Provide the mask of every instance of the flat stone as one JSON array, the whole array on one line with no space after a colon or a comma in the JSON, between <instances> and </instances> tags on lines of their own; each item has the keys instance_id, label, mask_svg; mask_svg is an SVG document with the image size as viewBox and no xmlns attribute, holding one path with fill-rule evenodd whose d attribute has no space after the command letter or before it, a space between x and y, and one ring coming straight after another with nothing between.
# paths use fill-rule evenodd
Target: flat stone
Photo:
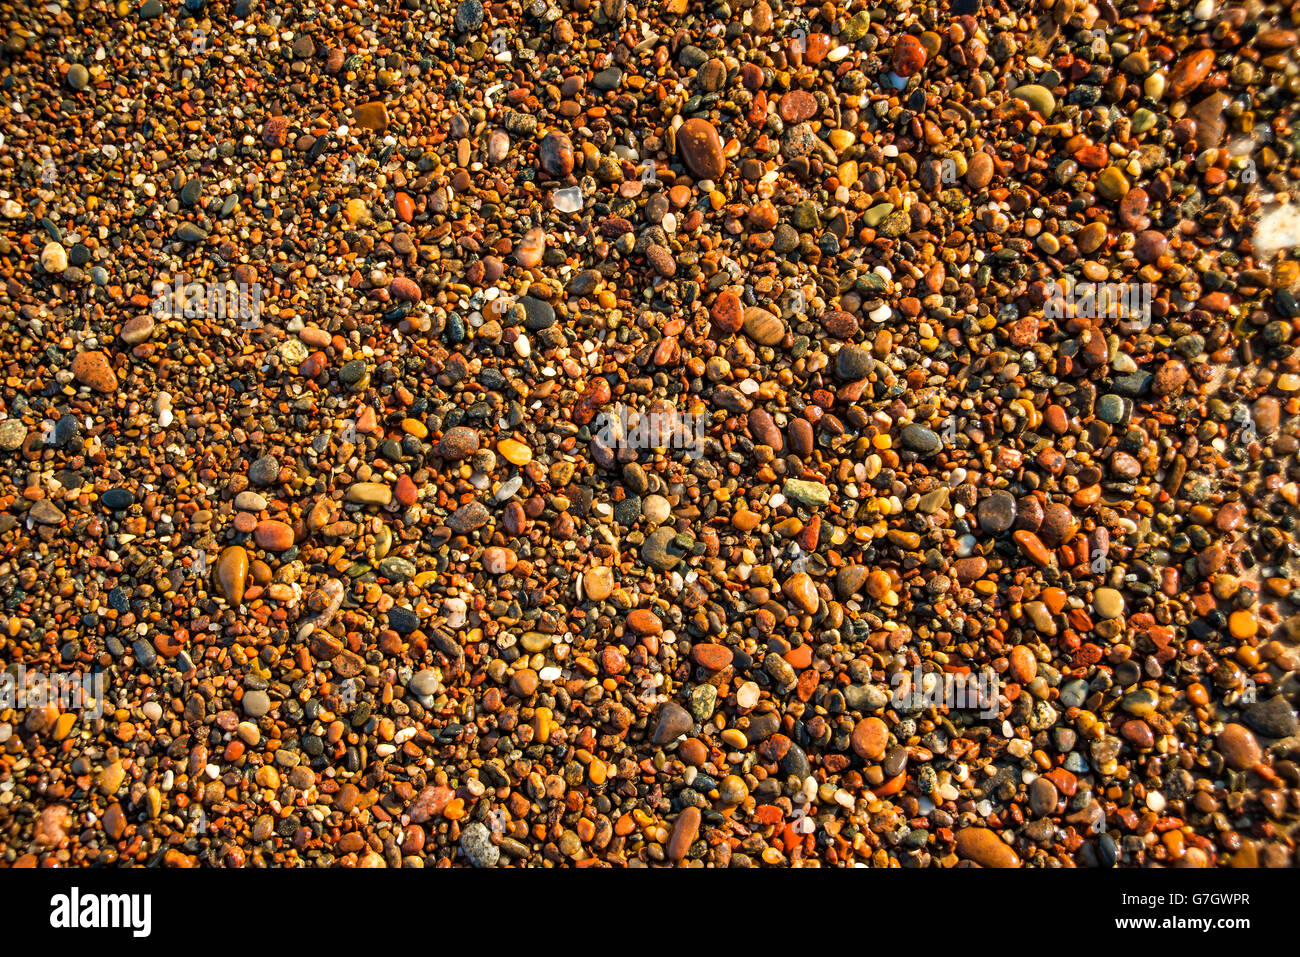
<instances>
[{"instance_id":1,"label":"flat stone","mask_svg":"<svg viewBox=\"0 0 1300 957\"><path fill-rule=\"evenodd\" d=\"M783 494L789 500L805 506L818 507L827 505L830 500L830 489L822 483L814 481L795 479L786 479L783 485Z\"/></svg>"},{"instance_id":2,"label":"flat stone","mask_svg":"<svg viewBox=\"0 0 1300 957\"><path fill-rule=\"evenodd\" d=\"M354 106L353 111L353 116L357 125L365 129L376 131L384 131L388 126L390 121L386 106L383 102L373 101Z\"/></svg>"},{"instance_id":3,"label":"flat stone","mask_svg":"<svg viewBox=\"0 0 1300 957\"><path fill-rule=\"evenodd\" d=\"M967 827L956 832L955 836L956 850L959 857L976 862L983 867L996 868L1019 868L1021 863L1016 853L991 829L979 827Z\"/></svg>"}]
</instances>

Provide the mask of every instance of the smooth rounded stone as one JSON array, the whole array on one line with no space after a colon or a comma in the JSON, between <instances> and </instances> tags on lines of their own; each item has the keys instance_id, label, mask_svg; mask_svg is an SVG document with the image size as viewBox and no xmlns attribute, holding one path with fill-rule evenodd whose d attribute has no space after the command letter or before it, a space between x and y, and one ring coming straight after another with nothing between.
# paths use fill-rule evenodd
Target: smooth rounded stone
<instances>
[{"instance_id":1,"label":"smooth rounded stone","mask_svg":"<svg viewBox=\"0 0 1300 957\"><path fill-rule=\"evenodd\" d=\"M675 537L675 530L670 527L661 527L656 529L647 536L643 544L641 553L643 561L660 571L670 571L680 563L681 557L669 551L669 547Z\"/></svg>"},{"instance_id":2,"label":"smooth rounded stone","mask_svg":"<svg viewBox=\"0 0 1300 957\"><path fill-rule=\"evenodd\" d=\"M292 547L294 540L294 534L292 529L288 524L273 520L265 520L258 523L254 529L254 538L258 545L270 551L284 551Z\"/></svg>"},{"instance_id":3,"label":"smooth rounded stone","mask_svg":"<svg viewBox=\"0 0 1300 957\"><path fill-rule=\"evenodd\" d=\"M710 671L720 671L731 664L735 654L724 645L716 644L695 644L690 651L693 662Z\"/></svg>"},{"instance_id":4,"label":"smooth rounded stone","mask_svg":"<svg viewBox=\"0 0 1300 957\"><path fill-rule=\"evenodd\" d=\"M689 732L694 724L693 718L685 708L673 701L666 701L660 707L653 732L651 736L651 743L655 745L661 745L669 743L681 735Z\"/></svg>"},{"instance_id":5,"label":"smooth rounded stone","mask_svg":"<svg viewBox=\"0 0 1300 957\"><path fill-rule=\"evenodd\" d=\"M527 231L516 245L513 254L516 263L523 268L531 268L540 262L545 251L545 231L540 227L536 227Z\"/></svg>"},{"instance_id":6,"label":"smooth rounded stone","mask_svg":"<svg viewBox=\"0 0 1300 957\"><path fill-rule=\"evenodd\" d=\"M727 806L736 806L742 804L749 795L749 789L743 778L736 774L732 774L725 777L719 784L718 788L720 800Z\"/></svg>"},{"instance_id":7,"label":"smooth rounded stone","mask_svg":"<svg viewBox=\"0 0 1300 957\"><path fill-rule=\"evenodd\" d=\"M57 274L61 273L68 268L67 250L58 242L50 242L43 249L40 256L41 265L46 273Z\"/></svg>"},{"instance_id":8,"label":"smooth rounded stone","mask_svg":"<svg viewBox=\"0 0 1300 957\"><path fill-rule=\"evenodd\" d=\"M120 335L123 342L129 345L135 345L149 340L153 335L155 328L155 322L150 315L145 314L131 318L123 325Z\"/></svg>"},{"instance_id":9,"label":"smooth rounded stone","mask_svg":"<svg viewBox=\"0 0 1300 957\"><path fill-rule=\"evenodd\" d=\"M671 514L671 507L669 501L661 495L653 494L645 497L641 504L641 516L648 524L657 526L667 521Z\"/></svg>"},{"instance_id":10,"label":"smooth rounded stone","mask_svg":"<svg viewBox=\"0 0 1300 957\"><path fill-rule=\"evenodd\" d=\"M528 465L532 460L533 456L531 448L516 440L507 438L498 442L497 450L506 461L515 466L520 467Z\"/></svg>"},{"instance_id":11,"label":"smooth rounded stone","mask_svg":"<svg viewBox=\"0 0 1300 957\"><path fill-rule=\"evenodd\" d=\"M976 517L981 529L993 534L1000 534L1011 528L1017 518L1017 504L1015 498L1004 490L996 490L979 502L976 509Z\"/></svg>"},{"instance_id":12,"label":"smooth rounded stone","mask_svg":"<svg viewBox=\"0 0 1300 957\"><path fill-rule=\"evenodd\" d=\"M575 158L573 146L569 137L561 131L551 131L544 136L539 145L539 157L542 168L547 174L556 177L566 177L574 170Z\"/></svg>"},{"instance_id":13,"label":"smooth rounded stone","mask_svg":"<svg viewBox=\"0 0 1300 957\"><path fill-rule=\"evenodd\" d=\"M243 600L249 569L249 560L247 552L241 545L231 545L222 550L214 569L214 579L221 593L231 605L239 605Z\"/></svg>"},{"instance_id":14,"label":"smooth rounded stone","mask_svg":"<svg viewBox=\"0 0 1300 957\"><path fill-rule=\"evenodd\" d=\"M667 846L667 851L669 859L675 862L683 860L698 836L702 816L700 809L694 806L688 806L682 810L674 824Z\"/></svg>"},{"instance_id":15,"label":"smooth rounded stone","mask_svg":"<svg viewBox=\"0 0 1300 957\"><path fill-rule=\"evenodd\" d=\"M78 352L72 363L72 372L77 382L101 393L111 393L117 390L119 383L106 354L100 351Z\"/></svg>"},{"instance_id":16,"label":"smooth rounded stone","mask_svg":"<svg viewBox=\"0 0 1300 957\"><path fill-rule=\"evenodd\" d=\"M1279 738L1288 737L1295 734L1298 727L1297 714L1283 695L1279 694L1270 698L1257 700L1245 709L1244 720L1254 731L1267 737Z\"/></svg>"},{"instance_id":17,"label":"smooth rounded stone","mask_svg":"<svg viewBox=\"0 0 1300 957\"><path fill-rule=\"evenodd\" d=\"M1219 734L1216 741L1216 748L1222 755L1230 768L1240 771L1251 770L1263 760L1263 752L1253 733L1242 724L1228 723Z\"/></svg>"},{"instance_id":18,"label":"smooth rounded stone","mask_svg":"<svg viewBox=\"0 0 1300 957\"><path fill-rule=\"evenodd\" d=\"M1029 793L1031 811L1037 816L1042 817L1051 815L1055 813L1059 799L1059 790L1048 778L1040 776L1036 778L1031 785Z\"/></svg>"},{"instance_id":19,"label":"smooth rounded stone","mask_svg":"<svg viewBox=\"0 0 1300 957\"><path fill-rule=\"evenodd\" d=\"M445 459L454 460L459 460L471 457L480 447L478 435L474 430L464 426L456 426L446 431L440 440L438 448L439 455Z\"/></svg>"},{"instance_id":20,"label":"smooth rounded stone","mask_svg":"<svg viewBox=\"0 0 1300 957\"><path fill-rule=\"evenodd\" d=\"M513 570L518 563L518 558L513 550L498 546L491 546L484 550L482 561L484 570L493 575L501 575Z\"/></svg>"},{"instance_id":21,"label":"smooth rounded stone","mask_svg":"<svg viewBox=\"0 0 1300 957\"><path fill-rule=\"evenodd\" d=\"M441 679L438 671L434 669L422 669L413 676L408 686L415 694L424 697L439 693L442 689Z\"/></svg>"},{"instance_id":22,"label":"smooth rounded stone","mask_svg":"<svg viewBox=\"0 0 1300 957\"><path fill-rule=\"evenodd\" d=\"M692 174L701 179L716 181L723 177L726 166L723 154L723 144L716 128L707 120L696 117L685 121L677 132L677 142L683 161Z\"/></svg>"},{"instance_id":23,"label":"smooth rounded stone","mask_svg":"<svg viewBox=\"0 0 1300 957\"><path fill-rule=\"evenodd\" d=\"M1097 193L1103 198L1112 201L1121 200L1130 190L1130 183L1121 170L1115 166L1111 166L1103 170L1097 179L1096 186Z\"/></svg>"},{"instance_id":24,"label":"smooth rounded stone","mask_svg":"<svg viewBox=\"0 0 1300 957\"><path fill-rule=\"evenodd\" d=\"M585 572L582 581L584 598L591 601L603 601L613 592L615 583L612 569L607 566L598 566Z\"/></svg>"},{"instance_id":25,"label":"smooth rounded stone","mask_svg":"<svg viewBox=\"0 0 1300 957\"><path fill-rule=\"evenodd\" d=\"M927 51L920 40L916 36L905 34L895 43L893 61L894 72L901 77L909 77L920 71L924 66L928 56Z\"/></svg>"},{"instance_id":26,"label":"smooth rounded stone","mask_svg":"<svg viewBox=\"0 0 1300 957\"><path fill-rule=\"evenodd\" d=\"M974 861L983 867L994 868L1018 868L1021 864L1020 859L1013 849L1006 844L996 832L984 827L965 827L954 834L957 855L964 859Z\"/></svg>"},{"instance_id":27,"label":"smooth rounded stone","mask_svg":"<svg viewBox=\"0 0 1300 957\"><path fill-rule=\"evenodd\" d=\"M1192 92L1207 78L1214 64L1215 54L1214 49L1198 49L1181 57L1169 74L1168 79L1168 91L1173 99L1180 99Z\"/></svg>"},{"instance_id":28,"label":"smooth rounded stone","mask_svg":"<svg viewBox=\"0 0 1300 957\"><path fill-rule=\"evenodd\" d=\"M1122 709L1126 712L1140 718L1148 717L1156 711L1159 706L1159 696L1149 688L1141 688L1124 695L1120 702Z\"/></svg>"},{"instance_id":29,"label":"smooth rounded stone","mask_svg":"<svg viewBox=\"0 0 1300 957\"><path fill-rule=\"evenodd\" d=\"M858 346L846 345L839 350L836 357L836 374L840 379L852 381L866 378L874 367L875 361L869 350Z\"/></svg>"},{"instance_id":30,"label":"smooth rounded stone","mask_svg":"<svg viewBox=\"0 0 1300 957\"><path fill-rule=\"evenodd\" d=\"M69 87L74 90L84 90L89 84L90 80L90 76L89 72L85 66L79 63L75 63L70 66L66 77L66 81Z\"/></svg>"},{"instance_id":31,"label":"smooth rounded stone","mask_svg":"<svg viewBox=\"0 0 1300 957\"><path fill-rule=\"evenodd\" d=\"M851 743L854 750L864 761L875 763L884 757L888 745L889 735L888 726L879 718L871 716L858 721L854 728L851 738Z\"/></svg>"},{"instance_id":32,"label":"smooth rounded stone","mask_svg":"<svg viewBox=\"0 0 1300 957\"><path fill-rule=\"evenodd\" d=\"M175 231L174 238L180 241L190 243L197 243L207 239L208 233L200 227L192 223L186 222L181 224Z\"/></svg>"},{"instance_id":33,"label":"smooth rounded stone","mask_svg":"<svg viewBox=\"0 0 1300 957\"><path fill-rule=\"evenodd\" d=\"M387 556L379 563L378 570L382 576L394 582L404 582L416 577L417 569L409 560L396 556Z\"/></svg>"},{"instance_id":34,"label":"smooth rounded stone","mask_svg":"<svg viewBox=\"0 0 1300 957\"><path fill-rule=\"evenodd\" d=\"M27 429L20 419L9 418L0 421L0 450L13 451L21 447L27 436Z\"/></svg>"},{"instance_id":35,"label":"smooth rounded stone","mask_svg":"<svg viewBox=\"0 0 1300 957\"><path fill-rule=\"evenodd\" d=\"M356 482L348 487L345 498L349 502L367 505L386 506L391 503L393 496L392 490L385 484L374 482Z\"/></svg>"},{"instance_id":36,"label":"smooth rounded stone","mask_svg":"<svg viewBox=\"0 0 1300 957\"><path fill-rule=\"evenodd\" d=\"M743 315L743 328L747 336L760 345L769 346L776 346L783 340L786 334L785 324L774 314L760 307L753 306L745 309Z\"/></svg>"},{"instance_id":37,"label":"smooth rounded stone","mask_svg":"<svg viewBox=\"0 0 1300 957\"><path fill-rule=\"evenodd\" d=\"M264 496L250 490L244 490L236 495L234 502L237 509L256 513L265 510L269 504Z\"/></svg>"},{"instance_id":38,"label":"smooth rounded stone","mask_svg":"<svg viewBox=\"0 0 1300 957\"><path fill-rule=\"evenodd\" d=\"M728 290L721 290L710 309L710 317L713 327L724 334L731 334L740 330L743 324L745 310L740 299L735 293Z\"/></svg>"},{"instance_id":39,"label":"smooth rounded stone","mask_svg":"<svg viewBox=\"0 0 1300 957\"><path fill-rule=\"evenodd\" d=\"M1070 509L1059 502L1052 502L1044 507L1043 520L1038 533L1048 547L1055 548L1072 540L1078 531L1078 523Z\"/></svg>"},{"instance_id":40,"label":"smooth rounded stone","mask_svg":"<svg viewBox=\"0 0 1300 957\"><path fill-rule=\"evenodd\" d=\"M254 718L262 717L268 714L271 708L271 701L266 691L259 690L246 690L241 701L241 705L245 715Z\"/></svg>"},{"instance_id":41,"label":"smooth rounded stone","mask_svg":"<svg viewBox=\"0 0 1300 957\"><path fill-rule=\"evenodd\" d=\"M816 612L821 601L815 584L808 574L799 572L786 579L782 585L782 593L805 612L811 614Z\"/></svg>"},{"instance_id":42,"label":"smooth rounded stone","mask_svg":"<svg viewBox=\"0 0 1300 957\"><path fill-rule=\"evenodd\" d=\"M975 152L969 160L965 177L966 184L975 189L983 189L990 184L994 174L994 166L992 158L985 152L981 150Z\"/></svg>"},{"instance_id":43,"label":"smooth rounded stone","mask_svg":"<svg viewBox=\"0 0 1300 957\"><path fill-rule=\"evenodd\" d=\"M388 610L388 619L390 627L400 635L409 635L419 627L420 621L418 614L410 608L400 605L396 605Z\"/></svg>"},{"instance_id":44,"label":"smooth rounded stone","mask_svg":"<svg viewBox=\"0 0 1300 957\"><path fill-rule=\"evenodd\" d=\"M502 850L491 841L491 833L482 822L474 821L462 828L459 846L464 857L476 868L491 868L497 866Z\"/></svg>"},{"instance_id":45,"label":"smooth rounded stone","mask_svg":"<svg viewBox=\"0 0 1300 957\"><path fill-rule=\"evenodd\" d=\"M1101 587L1094 592L1093 601L1093 609L1101 619L1116 619L1123 616L1125 608L1124 596L1118 590L1107 587Z\"/></svg>"},{"instance_id":46,"label":"smooth rounded stone","mask_svg":"<svg viewBox=\"0 0 1300 957\"><path fill-rule=\"evenodd\" d=\"M554 325L557 319L554 307L547 301L531 296L521 296L518 301L518 305L524 310L524 327L531 331L538 331L547 329Z\"/></svg>"},{"instance_id":47,"label":"smooth rounded stone","mask_svg":"<svg viewBox=\"0 0 1300 957\"><path fill-rule=\"evenodd\" d=\"M416 282L406 277L398 277L391 279L388 288L389 295L395 302L416 303L422 301L423 295L421 288Z\"/></svg>"},{"instance_id":48,"label":"smooth rounded stone","mask_svg":"<svg viewBox=\"0 0 1300 957\"><path fill-rule=\"evenodd\" d=\"M1045 119L1049 119L1055 111L1057 104L1054 96L1049 89L1041 85L1035 84L1027 84L1018 87L1011 92L1012 97L1019 99L1025 102Z\"/></svg>"},{"instance_id":49,"label":"smooth rounded stone","mask_svg":"<svg viewBox=\"0 0 1300 957\"><path fill-rule=\"evenodd\" d=\"M1168 237L1162 232L1152 229L1148 229L1137 233L1133 252L1142 263L1153 263L1168 251Z\"/></svg>"},{"instance_id":50,"label":"smooth rounded stone","mask_svg":"<svg viewBox=\"0 0 1300 957\"><path fill-rule=\"evenodd\" d=\"M933 430L918 424L911 424L904 427L902 431L902 439L905 447L921 456L926 457L934 455L942 449L942 440Z\"/></svg>"},{"instance_id":51,"label":"smooth rounded stone","mask_svg":"<svg viewBox=\"0 0 1300 957\"><path fill-rule=\"evenodd\" d=\"M1125 414L1125 404L1122 396L1111 393L1105 393L1098 398L1096 413L1098 418L1109 424L1115 425L1123 421Z\"/></svg>"},{"instance_id":52,"label":"smooth rounded stone","mask_svg":"<svg viewBox=\"0 0 1300 957\"><path fill-rule=\"evenodd\" d=\"M1075 679L1061 684L1059 702L1064 708L1081 707L1088 695L1088 683L1080 679Z\"/></svg>"},{"instance_id":53,"label":"smooth rounded stone","mask_svg":"<svg viewBox=\"0 0 1300 957\"><path fill-rule=\"evenodd\" d=\"M250 466L247 475L251 483L258 486L268 486L273 484L278 480L280 469L280 463L276 457L268 455L257 458Z\"/></svg>"}]
</instances>

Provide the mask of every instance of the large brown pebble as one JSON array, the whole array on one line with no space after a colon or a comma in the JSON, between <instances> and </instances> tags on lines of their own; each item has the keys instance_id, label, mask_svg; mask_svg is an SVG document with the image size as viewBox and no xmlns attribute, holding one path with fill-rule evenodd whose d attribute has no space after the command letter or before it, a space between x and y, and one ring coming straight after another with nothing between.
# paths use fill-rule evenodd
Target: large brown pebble
<instances>
[{"instance_id":1,"label":"large brown pebble","mask_svg":"<svg viewBox=\"0 0 1300 957\"><path fill-rule=\"evenodd\" d=\"M254 537L258 545L270 551L285 551L293 545L294 535L292 528L288 525L282 522L271 520L266 520L258 523L254 531Z\"/></svg>"},{"instance_id":2,"label":"large brown pebble","mask_svg":"<svg viewBox=\"0 0 1300 957\"><path fill-rule=\"evenodd\" d=\"M446 459L457 460L471 457L479 448L479 439L474 430L463 426L457 426L448 430L442 437L439 444L439 454Z\"/></svg>"},{"instance_id":3,"label":"large brown pebble","mask_svg":"<svg viewBox=\"0 0 1300 957\"><path fill-rule=\"evenodd\" d=\"M697 838L701 821L701 812L699 808L690 805L682 811L675 823L669 840L667 849L670 860L677 862L683 859Z\"/></svg>"},{"instance_id":4,"label":"large brown pebble","mask_svg":"<svg viewBox=\"0 0 1300 957\"><path fill-rule=\"evenodd\" d=\"M991 183L994 172L994 165L990 156L982 151L976 151L969 160L965 177L966 184L975 189L982 189Z\"/></svg>"},{"instance_id":5,"label":"large brown pebble","mask_svg":"<svg viewBox=\"0 0 1300 957\"><path fill-rule=\"evenodd\" d=\"M848 340L853 338L859 331L860 325L856 317L846 311L837 309L830 309L823 317L823 326L830 335L836 338Z\"/></svg>"},{"instance_id":6,"label":"large brown pebble","mask_svg":"<svg viewBox=\"0 0 1300 957\"><path fill-rule=\"evenodd\" d=\"M544 136L539 146L539 155L542 168L547 174L557 177L564 177L573 171L575 162L574 150L570 139L566 134L553 130Z\"/></svg>"},{"instance_id":7,"label":"large brown pebble","mask_svg":"<svg viewBox=\"0 0 1300 957\"><path fill-rule=\"evenodd\" d=\"M113 393L118 387L118 380L105 353L98 351L88 351L77 354L72 363L72 372L78 382L102 393Z\"/></svg>"},{"instance_id":8,"label":"large brown pebble","mask_svg":"<svg viewBox=\"0 0 1300 957\"><path fill-rule=\"evenodd\" d=\"M741 301L736 294L728 290L724 290L719 293L710 310L710 317L713 325L716 329L725 334L732 334L739 330L743 324L744 312Z\"/></svg>"},{"instance_id":9,"label":"large brown pebble","mask_svg":"<svg viewBox=\"0 0 1300 957\"><path fill-rule=\"evenodd\" d=\"M758 344L766 346L774 346L780 343L785 335L785 327L783 322L775 315L767 310L757 306L745 308L743 315L743 327L746 335Z\"/></svg>"},{"instance_id":10,"label":"large brown pebble","mask_svg":"<svg viewBox=\"0 0 1300 957\"><path fill-rule=\"evenodd\" d=\"M991 829L979 827L967 827L957 832L955 838L957 855L964 859L974 861L983 867L996 868L1020 868L1020 860L1014 850L1010 847Z\"/></svg>"},{"instance_id":11,"label":"large brown pebble","mask_svg":"<svg viewBox=\"0 0 1300 957\"><path fill-rule=\"evenodd\" d=\"M1211 49L1199 49L1182 57L1169 74L1169 91L1172 99L1179 99L1194 91L1208 76L1214 64L1215 51Z\"/></svg>"},{"instance_id":12,"label":"large brown pebble","mask_svg":"<svg viewBox=\"0 0 1300 957\"><path fill-rule=\"evenodd\" d=\"M677 133L677 141L683 160L692 173L701 179L716 180L721 178L725 170L725 160L723 154L723 144L716 128L709 121L696 117L685 121Z\"/></svg>"},{"instance_id":13,"label":"large brown pebble","mask_svg":"<svg viewBox=\"0 0 1300 957\"><path fill-rule=\"evenodd\" d=\"M851 742L854 750L864 761L873 762L879 761L884 757L888 744L888 728L884 721L877 717L871 716L858 721L852 733Z\"/></svg>"},{"instance_id":14,"label":"large brown pebble","mask_svg":"<svg viewBox=\"0 0 1300 957\"><path fill-rule=\"evenodd\" d=\"M628 614L626 621L628 628L636 634L642 636L658 635L662 634L662 622L654 613L646 609L635 609Z\"/></svg>"},{"instance_id":15,"label":"large brown pebble","mask_svg":"<svg viewBox=\"0 0 1300 957\"><path fill-rule=\"evenodd\" d=\"M527 698L535 692L539 684L539 678L537 672L529 668L524 668L515 672L511 679L511 691L521 698Z\"/></svg>"},{"instance_id":16,"label":"large brown pebble","mask_svg":"<svg viewBox=\"0 0 1300 957\"><path fill-rule=\"evenodd\" d=\"M230 545L221 552L215 570L216 582L222 594L230 604L237 605L242 602L249 570L249 562L247 551L240 545Z\"/></svg>"},{"instance_id":17,"label":"large brown pebble","mask_svg":"<svg viewBox=\"0 0 1300 957\"><path fill-rule=\"evenodd\" d=\"M388 112L385 103L378 101L373 101L357 105L353 109L353 115L356 123L359 127L375 131L384 131L388 126L390 121Z\"/></svg>"},{"instance_id":18,"label":"large brown pebble","mask_svg":"<svg viewBox=\"0 0 1300 957\"><path fill-rule=\"evenodd\" d=\"M715 644L697 644L692 647L691 654L692 659L700 666L711 671L719 671L731 664L734 656L732 651L723 645Z\"/></svg>"},{"instance_id":19,"label":"large brown pebble","mask_svg":"<svg viewBox=\"0 0 1300 957\"><path fill-rule=\"evenodd\" d=\"M1230 722L1219 734L1217 740L1217 748L1231 768L1239 771L1252 769L1262 761L1262 750L1253 733L1243 725Z\"/></svg>"}]
</instances>

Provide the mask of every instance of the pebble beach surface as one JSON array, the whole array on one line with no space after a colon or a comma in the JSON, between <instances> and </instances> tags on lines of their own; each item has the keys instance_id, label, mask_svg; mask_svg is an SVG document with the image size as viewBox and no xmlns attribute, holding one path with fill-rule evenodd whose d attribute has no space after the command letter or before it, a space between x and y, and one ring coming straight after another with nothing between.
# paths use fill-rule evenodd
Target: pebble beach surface
<instances>
[{"instance_id":1,"label":"pebble beach surface","mask_svg":"<svg viewBox=\"0 0 1300 957\"><path fill-rule=\"evenodd\" d=\"M0 700L0 866L1292 867L1300 805L1298 539L1300 366L1296 97L1299 5L1205 0L784 2L780 0L273 2L262 0L1 0L0 14L0 664L24 673L101 675L100 707ZM657 423L623 442L610 417L624 407Z\"/></svg>"}]
</instances>

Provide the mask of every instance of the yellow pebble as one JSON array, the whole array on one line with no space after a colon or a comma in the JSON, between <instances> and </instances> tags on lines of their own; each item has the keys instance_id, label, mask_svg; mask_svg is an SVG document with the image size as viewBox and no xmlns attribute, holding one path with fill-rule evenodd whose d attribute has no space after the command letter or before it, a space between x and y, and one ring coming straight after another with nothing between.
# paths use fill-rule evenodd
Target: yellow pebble
<instances>
[{"instance_id":1,"label":"yellow pebble","mask_svg":"<svg viewBox=\"0 0 1300 957\"><path fill-rule=\"evenodd\" d=\"M1229 631L1234 638L1243 639L1253 637L1257 630L1257 623L1253 614L1247 610L1238 610L1229 617Z\"/></svg>"},{"instance_id":2,"label":"yellow pebble","mask_svg":"<svg viewBox=\"0 0 1300 957\"><path fill-rule=\"evenodd\" d=\"M504 439L498 442L497 448L501 455L510 463L517 466L524 466L532 461L533 456L530 448L522 443L512 439Z\"/></svg>"}]
</instances>

